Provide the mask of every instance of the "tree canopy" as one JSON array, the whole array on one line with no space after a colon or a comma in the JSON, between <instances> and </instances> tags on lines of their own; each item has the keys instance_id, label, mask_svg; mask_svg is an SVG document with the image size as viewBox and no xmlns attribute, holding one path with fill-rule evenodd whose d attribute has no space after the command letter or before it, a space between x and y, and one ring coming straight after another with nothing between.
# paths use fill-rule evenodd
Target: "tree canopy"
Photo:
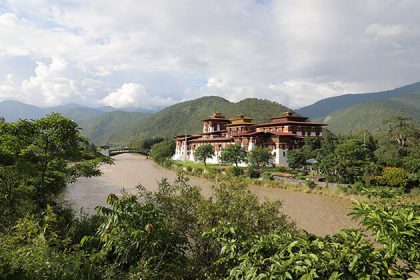
<instances>
[{"instance_id":1,"label":"tree canopy","mask_svg":"<svg viewBox=\"0 0 420 280\"><path fill-rule=\"evenodd\" d=\"M195 150L193 155L195 160L203 162L205 166L207 160L215 155L215 153L213 145L209 144L205 144L197 147L197 149Z\"/></svg>"},{"instance_id":2,"label":"tree canopy","mask_svg":"<svg viewBox=\"0 0 420 280\"><path fill-rule=\"evenodd\" d=\"M236 144L235 145L231 145L222 150L219 159L223 164L234 164L237 168L239 163L246 162L247 158L247 153L240 145Z\"/></svg>"}]
</instances>

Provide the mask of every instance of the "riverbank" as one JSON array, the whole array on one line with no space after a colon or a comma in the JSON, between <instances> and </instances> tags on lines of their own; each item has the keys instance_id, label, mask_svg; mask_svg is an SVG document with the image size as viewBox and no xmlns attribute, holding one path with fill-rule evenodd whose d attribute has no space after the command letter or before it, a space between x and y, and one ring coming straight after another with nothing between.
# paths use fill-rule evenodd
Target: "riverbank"
<instances>
[{"instance_id":1,"label":"riverbank","mask_svg":"<svg viewBox=\"0 0 420 280\"><path fill-rule=\"evenodd\" d=\"M135 192L138 184L143 185L147 190L154 191L158 189L158 182L163 178L167 178L171 183L175 180L177 176L176 172L161 167L152 161L143 156L134 154L122 154L114 157L115 161L115 165L105 165L100 168L103 173L102 177L86 178L82 178L75 183L68 186L61 196L72 203L75 209L83 208L87 213L94 213L94 208L98 205L105 205L107 197L109 193L120 193L123 189L129 192ZM258 186L250 186L250 190L257 195L260 199L279 200L283 202L283 207L282 211L296 221L297 225L301 228L314 234L321 235L325 235L334 234L337 230L347 228L355 227L358 225L348 216L351 200L315 194L313 194L278 188L272 188L262 185ZM201 187L203 195L207 197L211 196L213 181L207 180L203 178L194 177L190 177L190 183Z\"/></svg>"}]
</instances>

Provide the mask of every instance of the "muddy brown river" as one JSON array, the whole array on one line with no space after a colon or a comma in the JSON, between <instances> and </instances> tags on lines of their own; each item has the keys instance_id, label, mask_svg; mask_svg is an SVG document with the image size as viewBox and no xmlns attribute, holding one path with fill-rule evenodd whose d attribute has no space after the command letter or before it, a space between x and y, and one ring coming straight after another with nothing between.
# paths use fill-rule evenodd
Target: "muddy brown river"
<instances>
[{"instance_id":1,"label":"muddy brown river","mask_svg":"<svg viewBox=\"0 0 420 280\"><path fill-rule=\"evenodd\" d=\"M102 176L93 178L81 178L75 183L68 186L64 191L62 195L64 199L70 201L74 209L83 208L86 213L93 213L96 205L105 205L106 198L109 193L118 193L123 189L129 192L135 192L137 185L141 184L147 189L152 191L157 190L158 182L162 178L167 178L172 183L176 178L176 173L161 167L143 156L135 154L122 154L114 157L115 161L115 165L105 165L101 167L103 174ZM249 189L262 199L275 200L279 200L283 202L283 207L282 211L296 221L297 225L307 231L319 235L333 234L339 229L354 227L357 225L348 216L351 200L337 198L282 189L259 186L251 186ZM200 186L204 195L211 196L212 183L206 179L193 177L190 179L191 184Z\"/></svg>"}]
</instances>

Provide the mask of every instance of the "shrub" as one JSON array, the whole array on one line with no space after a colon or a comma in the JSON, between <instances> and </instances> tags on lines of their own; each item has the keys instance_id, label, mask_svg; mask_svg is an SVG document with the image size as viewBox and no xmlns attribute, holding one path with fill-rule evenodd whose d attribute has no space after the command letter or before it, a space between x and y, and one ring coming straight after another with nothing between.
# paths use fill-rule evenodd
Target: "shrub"
<instances>
[{"instance_id":1,"label":"shrub","mask_svg":"<svg viewBox=\"0 0 420 280\"><path fill-rule=\"evenodd\" d=\"M251 178L258 178L260 177L260 173L259 170L251 166L251 167L248 168L248 176Z\"/></svg>"},{"instance_id":2,"label":"shrub","mask_svg":"<svg viewBox=\"0 0 420 280\"><path fill-rule=\"evenodd\" d=\"M262 178L265 180L272 180L274 179L271 173L269 172L265 172L262 174Z\"/></svg>"},{"instance_id":3,"label":"shrub","mask_svg":"<svg viewBox=\"0 0 420 280\"><path fill-rule=\"evenodd\" d=\"M313 180L307 179L306 181L306 185L310 188L312 189L316 187L317 186L315 182Z\"/></svg>"},{"instance_id":4,"label":"shrub","mask_svg":"<svg viewBox=\"0 0 420 280\"><path fill-rule=\"evenodd\" d=\"M244 173L243 169L239 167L233 166L233 167L228 169L227 171L229 172L226 172L230 175L235 176L235 177L242 176Z\"/></svg>"}]
</instances>

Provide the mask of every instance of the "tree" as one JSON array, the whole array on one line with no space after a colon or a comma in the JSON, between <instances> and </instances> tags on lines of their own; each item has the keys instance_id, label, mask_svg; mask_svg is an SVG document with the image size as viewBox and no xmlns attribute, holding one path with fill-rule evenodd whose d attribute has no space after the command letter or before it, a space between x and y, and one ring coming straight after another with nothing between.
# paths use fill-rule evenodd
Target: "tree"
<instances>
[{"instance_id":1,"label":"tree","mask_svg":"<svg viewBox=\"0 0 420 280\"><path fill-rule=\"evenodd\" d=\"M235 145L231 145L222 150L219 158L222 163L225 164L234 164L237 168L239 163L244 162L247 160L247 156L246 152L240 145L236 144Z\"/></svg>"},{"instance_id":2,"label":"tree","mask_svg":"<svg viewBox=\"0 0 420 280\"><path fill-rule=\"evenodd\" d=\"M248 154L248 159L249 165L258 169L259 170L264 166L268 165L273 160L274 156L268 148L254 147Z\"/></svg>"},{"instance_id":3,"label":"tree","mask_svg":"<svg viewBox=\"0 0 420 280\"><path fill-rule=\"evenodd\" d=\"M370 154L368 150L364 147L363 142L359 141L360 140L350 138L343 141L339 144L337 146L334 153L334 159L332 162L335 166L331 167L335 170L336 177L337 176L339 181L345 183L353 183L358 180L364 175L365 169L369 164L372 160L369 156Z\"/></svg>"},{"instance_id":4,"label":"tree","mask_svg":"<svg viewBox=\"0 0 420 280\"><path fill-rule=\"evenodd\" d=\"M288 164L290 167L294 169L301 166L305 165L306 161L305 157L302 150L300 149L297 149L293 150L289 150L286 155Z\"/></svg>"},{"instance_id":5,"label":"tree","mask_svg":"<svg viewBox=\"0 0 420 280\"><path fill-rule=\"evenodd\" d=\"M160 162L165 159L172 157L172 156L175 152L175 143L172 139L168 139L151 146L150 155L154 161L159 162Z\"/></svg>"},{"instance_id":6,"label":"tree","mask_svg":"<svg viewBox=\"0 0 420 280\"><path fill-rule=\"evenodd\" d=\"M51 199L54 193L65 187L69 183L73 182L79 177L84 176L88 177L101 175L98 166L104 162L111 162L109 158L101 157L90 159L85 158L84 148L87 143L87 139L80 135L79 128L75 122L58 114L51 114L36 120L20 120L15 123L0 123L0 167L1 171L0 182L0 191L6 190L9 194L5 196L8 200L17 198L9 193L12 192L19 193L18 189L25 190L24 193L32 195L39 206L44 208ZM16 182L11 184L7 174L19 174L16 178Z\"/></svg>"},{"instance_id":7,"label":"tree","mask_svg":"<svg viewBox=\"0 0 420 280\"><path fill-rule=\"evenodd\" d=\"M213 157L215 153L213 145L209 144L205 144L200 146L195 150L193 155L195 160L203 162L206 167L206 160L209 158Z\"/></svg>"},{"instance_id":8,"label":"tree","mask_svg":"<svg viewBox=\"0 0 420 280\"><path fill-rule=\"evenodd\" d=\"M399 116L393 116L385 121L385 122L389 130L380 137L380 147L376 153L378 159L386 165L401 167L403 164L404 158L408 156L416 157L420 157L420 146L419 142L420 136L420 129L413 122L410 118Z\"/></svg>"}]
</instances>

